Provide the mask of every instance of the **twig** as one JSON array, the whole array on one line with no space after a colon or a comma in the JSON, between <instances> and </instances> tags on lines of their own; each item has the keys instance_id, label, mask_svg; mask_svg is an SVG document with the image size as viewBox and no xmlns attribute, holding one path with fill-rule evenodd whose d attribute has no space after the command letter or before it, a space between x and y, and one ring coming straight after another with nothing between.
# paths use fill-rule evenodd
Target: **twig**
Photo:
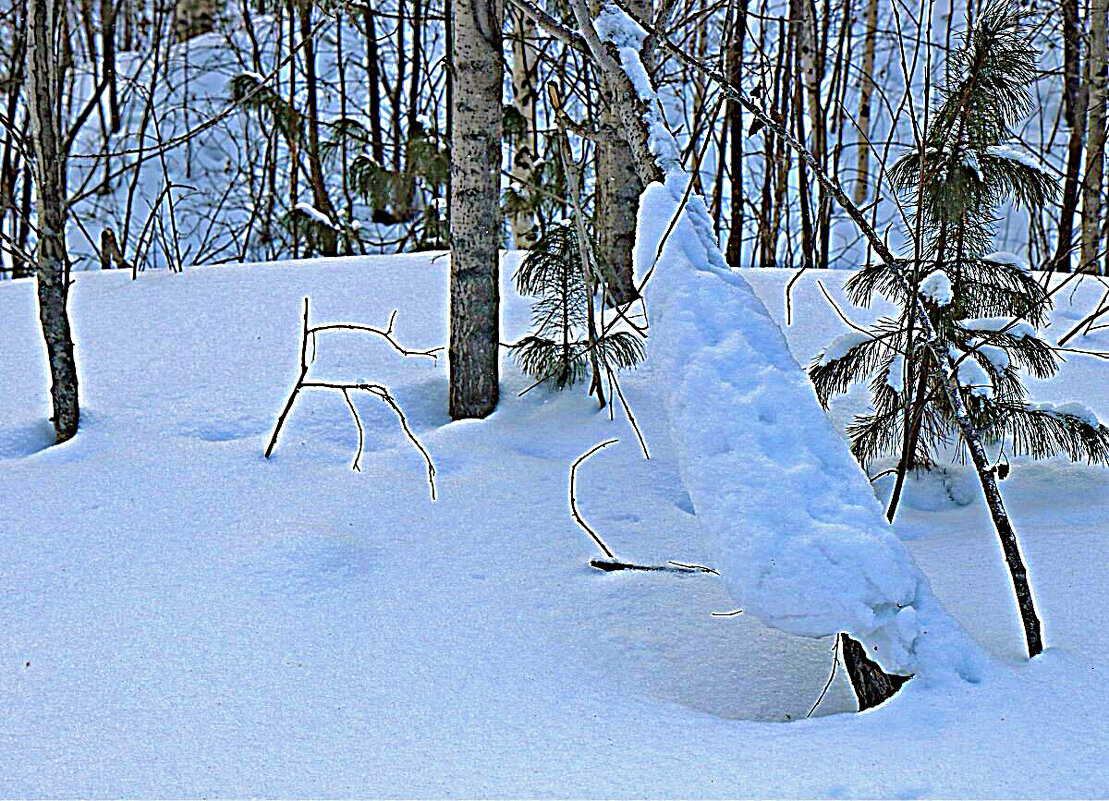
<instances>
[{"instance_id":1,"label":"twig","mask_svg":"<svg viewBox=\"0 0 1109 801\"><path fill-rule=\"evenodd\" d=\"M576 523L589 535L608 559L615 559L614 554L597 533L583 519L577 507L576 498L576 473L579 466L595 453L619 441L618 439L614 438L599 443L580 456L571 464L569 480L569 502L571 513Z\"/></svg>"},{"instance_id":2,"label":"twig","mask_svg":"<svg viewBox=\"0 0 1109 801\"><path fill-rule=\"evenodd\" d=\"M811 717L825 696L834 678L838 666L840 645L842 634L837 634L833 652L833 664L831 672L825 685L817 700L809 711L806 717Z\"/></svg>"},{"instance_id":3,"label":"twig","mask_svg":"<svg viewBox=\"0 0 1109 801\"><path fill-rule=\"evenodd\" d=\"M361 473L361 460L364 448L364 429L350 394L351 390L365 391L385 403L395 413L404 434L425 460L427 467L427 477L432 502L437 499L436 470L430 454L412 430L402 409L386 386L377 383L317 381L307 379L310 361L308 355L308 344L310 335L313 349L311 361L315 361L316 334L325 330L353 330L373 333L383 337L401 354L407 356L425 356L435 359L435 353L439 348L423 351L415 351L404 348L392 338L392 334L396 311L391 314L387 328L383 329L355 324L331 324L313 327L308 326L309 299L305 297L300 342L300 373L279 416L264 455L268 460L276 444L280 433L301 389L316 389L335 390L341 392L356 425L358 433L358 445L351 469Z\"/></svg>"}]
</instances>

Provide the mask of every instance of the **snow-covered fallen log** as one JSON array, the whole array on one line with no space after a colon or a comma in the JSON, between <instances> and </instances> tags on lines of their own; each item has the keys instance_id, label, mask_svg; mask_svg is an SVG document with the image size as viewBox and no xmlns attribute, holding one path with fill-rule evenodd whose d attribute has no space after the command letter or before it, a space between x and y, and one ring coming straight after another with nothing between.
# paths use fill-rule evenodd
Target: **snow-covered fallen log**
<instances>
[{"instance_id":1,"label":"snow-covered fallen log","mask_svg":"<svg viewBox=\"0 0 1109 801\"><path fill-rule=\"evenodd\" d=\"M584 18L582 2L574 3L585 38L602 64L618 63L638 97L639 129L636 133L623 112L629 139L638 138L640 153L649 150L658 181L649 184L641 199L636 251L637 273L653 275L646 294L652 313L651 354L668 380L667 405L683 481L701 522L719 540L721 570L730 592L746 611L772 627L808 638L847 632L860 639L886 671L916 674L926 679L955 675L974 681L981 671L978 650L937 601L926 578L886 524L866 479L820 407L804 373L788 351L784 337L748 284L723 262L702 197L687 192L689 182L674 141L658 112L658 97L639 57L646 33L620 10L608 4L593 24Z\"/></svg>"}]
</instances>

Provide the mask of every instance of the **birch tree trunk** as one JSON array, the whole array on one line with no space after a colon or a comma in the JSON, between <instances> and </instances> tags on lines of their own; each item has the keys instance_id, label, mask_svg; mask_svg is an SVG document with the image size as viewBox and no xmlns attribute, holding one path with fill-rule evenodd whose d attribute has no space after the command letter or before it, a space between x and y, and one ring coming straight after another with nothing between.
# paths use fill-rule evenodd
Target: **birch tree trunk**
<instances>
[{"instance_id":1,"label":"birch tree trunk","mask_svg":"<svg viewBox=\"0 0 1109 801\"><path fill-rule=\"evenodd\" d=\"M513 156L512 173L516 189L523 194L528 192L533 182L534 163L538 155L536 124L536 56L528 50L536 38L536 26L530 17L517 10L513 15L515 22L515 35L513 40L512 78L513 104L519 116L521 127L517 134ZM529 249L535 242L535 211L528 205L515 211L511 217L514 244L517 249Z\"/></svg>"},{"instance_id":2,"label":"birch tree trunk","mask_svg":"<svg viewBox=\"0 0 1109 801\"><path fill-rule=\"evenodd\" d=\"M501 101L503 77L502 42L503 5L500 0L453 0L452 78L466 90L452 93L451 226L451 277L449 367L449 413L453 419L484 417L493 411L498 401L499 296L499 251L502 225L499 194L503 119Z\"/></svg>"},{"instance_id":3,"label":"birch tree trunk","mask_svg":"<svg viewBox=\"0 0 1109 801\"><path fill-rule=\"evenodd\" d=\"M868 0L866 15L866 23L858 118L858 149L854 200L857 205L864 205L867 200L869 189L870 143L869 145L872 94L875 87L873 79L877 33L878 0Z\"/></svg>"},{"instance_id":4,"label":"birch tree trunk","mask_svg":"<svg viewBox=\"0 0 1109 801\"><path fill-rule=\"evenodd\" d=\"M1085 272L1098 272L1098 262L1101 240L1101 226L1104 206L1102 192L1104 172L1107 83L1107 15L1109 11L1109 0L1090 0L1090 41L1087 72L1089 83L1085 180L1083 188L1082 233L1082 245L1079 269Z\"/></svg>"},{"instance_id":5,"label":"birch tree trunk","mask_svg":"<svg viewBox=\"0 0 1109 801\"><path fill-rule=\"evenodd\" d=\"M61 146L62 135L57 93L60 82L60 67L54 44L57 20L65 9L58 0L29 0L27 65L28 93L27 102L30 115L37 208L38 240L36 274L40 321L47 350L51 380L52 418L58 444L77 434L79 419L77 375L71 331L66 308L69 276L65 239L65 179L66 161Z\"/></svg>"},{"instance_id":6,"label":"birch tree trunk","mask_svg":"<svg viewBox=\"0 0 1109 801\"><path fill-rule=\"evenodd\" d=\"M597 257L598 265L609 285L613 302L620 304L629 302L636 297L633 267L633 254L639 202L644 186L638 175L635 159L623 134L614 94L618 91L610 75L602 71L601 82L605 101L601 119L602 139L597 145L596 166L596 205ZM652 15L652 0L628 0L628 9L639 19L650 20Z\"/></svg>"}]
</instances>

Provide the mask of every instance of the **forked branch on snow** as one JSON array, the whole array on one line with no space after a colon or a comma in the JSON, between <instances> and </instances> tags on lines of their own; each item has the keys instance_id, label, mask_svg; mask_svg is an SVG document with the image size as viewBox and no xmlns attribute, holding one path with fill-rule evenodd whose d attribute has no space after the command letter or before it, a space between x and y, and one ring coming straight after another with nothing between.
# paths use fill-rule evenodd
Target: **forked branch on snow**
<instances>
[{"instance_id":1,"label":"forked branch on snow","mask_svg":"<svg viewBox=\"0 0 1109 801\"><path fill-rule=\"evenodd\" d=\"M309 299L305 297L300 342L300 372L279 416L264 455L268 459L276 445L279 435L300 392L305 389L335 390L341 393L354 420L358 435L357 450L351 466L352 470L360 472L364 441L364 428L351 396L351 390L363 391L379 399L393 411L406 437L418 451L426 463L429 488L432 502L437 499L436 470L431 455L412 430L402 409L386 386L378 383L317 381L308 379L309 365L315 360L317 337L320 332L340 330L373 334L382 338L401 355L407 357L424 357L436 360L441 347L424 350L414 350L403 347L393 336L397 310L392 311L386 328L350 323L335 323L309 327ZM312 355L307 354L310 340L312 344Z\"/></svg>"}]
</instances>

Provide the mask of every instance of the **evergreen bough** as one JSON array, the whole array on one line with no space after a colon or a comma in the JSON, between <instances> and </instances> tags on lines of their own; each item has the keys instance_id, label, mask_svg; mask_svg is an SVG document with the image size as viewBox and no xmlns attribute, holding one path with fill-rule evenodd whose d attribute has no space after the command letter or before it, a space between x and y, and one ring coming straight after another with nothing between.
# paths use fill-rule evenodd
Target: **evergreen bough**
<instances>
[{"instance_id":1,"label":"evergreen bough","mask_svg":"<svg viewBox=\"0 0 1109 801\"><path fill-rule=\"evenodd\" d=\"M606 369L625 369L635 367L645 355L640 338L628 331L596 332L589 329L589 306L595 296L584 267L576 226L572 221L552 224L523 259L515 275L516 288L520 295L537 297L532 309L533 331L510 347L513 355L521 368L537 381L558 390L567 388L589 376L591 368L591 351Z\"/></svg>"},{"instance_id":2,"label":"evergreen bough","mask_svg":"<svg viewBox=\"0 0 1109 801\"><path fill-rule=\"evenodd\" d=\"M1074 461L1109 464L1109 429L1080 407L1030 404L1023 382L1023 372L1040 379L1050 378L1060 367L1056 350L1039 334L1052 304L1048 293L1020 260L1008 254L990 253L996 229L998 207L1006 202L1032 209L1047 203L1058 191L1053 178L1033 159L1008 144L1014 127L1032 108L1029 86L1035 78L1036 57L1022 14L1004 3L987 6L950 60L947 84L939 88L938 110L923 132L923 145L899 158L889 171L890 182L908 207L914 209L916 230L907 232L915 245L911 289L896 275L897 266L870 264L846 282L849 296L856 305L867 306L880 293L902 309L900 316L883 318L867 331L845 335L823 351L808 370L822 406L854 383L869 379L873 413L857 416L848 429L854 455L867 470L878 457L898 456L898 475L888 514L892 521L907 471L932 469L941 450L954 445L965 460L965 444L944 388L941 370L919 326L914 326L911 292L920 292L939 341L955 361L962 397L985 444L1038 459L1062 453Z\"/></svg>"}]
</instances>

